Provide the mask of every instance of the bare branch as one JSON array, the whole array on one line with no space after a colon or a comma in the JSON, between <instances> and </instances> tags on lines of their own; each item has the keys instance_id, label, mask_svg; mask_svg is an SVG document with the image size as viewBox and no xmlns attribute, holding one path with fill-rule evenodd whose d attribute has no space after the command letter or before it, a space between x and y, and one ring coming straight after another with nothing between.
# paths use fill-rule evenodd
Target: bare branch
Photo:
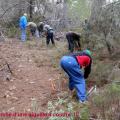
<instances>
[{"instance_id":1,"label":"bare branch","mask_svg":"<svg viewBox=\"0 0 120 120\"><path fill-rule=\"evenodd\" d=\"M17 4L19 3L15 4L11 6L5 10L4 9L4 13L0 16L0 19L5 15L7 11L8 11L14 7L20 4Z\"/></svg>"}]
</instances>

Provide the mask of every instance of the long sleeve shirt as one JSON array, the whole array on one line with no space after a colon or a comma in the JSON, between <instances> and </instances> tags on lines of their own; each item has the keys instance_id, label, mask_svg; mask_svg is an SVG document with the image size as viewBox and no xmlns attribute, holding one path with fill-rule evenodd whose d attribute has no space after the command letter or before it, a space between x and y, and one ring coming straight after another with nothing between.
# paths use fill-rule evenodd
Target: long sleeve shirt
<instances>
[{"instance_id":1,"label":"long sleeve shirt","mask_svg":"<svg viewBox=\"0 0 120 120\"><path fill-rule=\"evenodd\" d=\"M80 66L80 67L84 67L84 78L88 78L89 75L91 71L92 58L87 54L83 52L79 52L77 53L73 53L69 56L73 56L76 60Z\"/></svg>"},{"instance_id":2,"label":"long sleeve shirt","mask_svg":"<svg viewBox=\"0 0 120 120\"><path fill-rule=\"evenodd\" d=\"M19 25L21 29L26 29L27 25L27 20L26 16L23 16L20 18Z\"/></svg>"}]
</instances>

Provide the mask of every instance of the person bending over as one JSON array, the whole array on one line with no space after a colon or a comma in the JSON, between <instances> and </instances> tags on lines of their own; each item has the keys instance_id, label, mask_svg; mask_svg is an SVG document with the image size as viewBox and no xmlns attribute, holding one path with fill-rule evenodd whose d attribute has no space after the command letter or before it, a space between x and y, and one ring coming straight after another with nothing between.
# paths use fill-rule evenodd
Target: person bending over
<instances>
[{"instance_id":1,"label":"person bending over","mask_svg":"<svg viewBox=\"0 0 120 120\"><path fill-rule=\"evenodd\" d=\"M46 44L49 45L50 40L54 46L55 45L54 38L54 32L53 28L49 25L45 24L44 26L44 30L46 37Z\"/></svg>"},{"instance_id":2,"label":"person bending over","mask_svg":"<svg viewBox=\"0 0 120 120\"><path fill-rule=\"evenodd\" d=\"M28 22L27 27L31 28L30 29L30 33L31 31L32 36L36 36L37 31L37 27L36 23L32 22Z\"/></svg>"},{"instance_id":3,"label":"person bending over","mask_svg":"<svg viewBox=\"0 0 120 120\"><path fill-rule=\"evenodd\" d=\"M73 91L75 89L77 93L77 97L80 103L84 103L87 99L86 94L86 88L85 79L87 79L91 71L91 66L92 62L91 53L89 50L84 50L84 51L76 53L72 53L68 55L63 56L60 61L60 64L64 71L68 74L69 78L69 87L70 91ZM84 72L81 70L84 69Z\"/></svg>"},{"instance_id":4,"label":"person bending over","mask_svg":"<svg viewBox=\"0 0 120 120\"><path fill-rule=\"evenodd\" d=\"M43 22L39 22L37 25L38 33L39 31L39 36L42 36L42 34L44 31L44 23Z\"/></svg>"},{"instance_id":5,"label":"person bending over","mask_svg":"<svg viewBox=\"0 0 120 120\"><path fill-rule=\"evenodd\" d=\"M81 50L80 38L80 34L70 31L71 32L66 33L66 38L68 42L68 50L71 52L73 52L76 47L78 50Z\"/></svg>"}]
</instances>

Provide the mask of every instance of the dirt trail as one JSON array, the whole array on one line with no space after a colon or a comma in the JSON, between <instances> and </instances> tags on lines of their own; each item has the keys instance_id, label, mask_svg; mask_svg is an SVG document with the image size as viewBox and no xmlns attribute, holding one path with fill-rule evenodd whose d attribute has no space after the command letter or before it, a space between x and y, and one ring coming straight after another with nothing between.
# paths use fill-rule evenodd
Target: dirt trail
<instances>
[{"instance_id":1,"label":"dirt trail","mask_svg":"<svg viewBox=\"0 0 120 120\"><path fill-rule=\"evenodd\" d=\"M0 55L1 59L4 57L9 64L13 73L13 74L10 79L10 81L8 80L4 80L4 76L0 76L0 88L1 92L0 93L0 110L1 112L6 111L11 111L20 112L18 111L24 112L31 111L32 107L31 108L32 100L36 99L39 108L42 112L45 109L44 104L50 95L51 93L51 88L50 84L49 79L57 79L60 75L58 71L51 65L51 59L50 55L54 50L55 52L55 48L53 48L49 49L45 47L47 46L36 48L34 46L32 50L28 44L20 43L19 41L15 40L9 40L9 41L2 43L1 41L0 46Z\"/></svg>"}]
</instances>

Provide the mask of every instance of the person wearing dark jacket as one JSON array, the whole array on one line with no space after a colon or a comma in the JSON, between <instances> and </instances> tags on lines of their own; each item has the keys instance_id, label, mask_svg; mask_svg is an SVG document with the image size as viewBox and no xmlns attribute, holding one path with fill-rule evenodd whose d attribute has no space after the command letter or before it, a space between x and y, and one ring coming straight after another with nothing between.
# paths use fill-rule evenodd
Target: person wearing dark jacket
<instances>
[{"instance_id":1,"label":"person wearing dark jacket","mask_svg":"<svg viewBox=\"0 0 120 120\"><path fill-rule=\"evenodd\" d=\"M80 50L81 49L80 38L80 34L70 31L67 33L66 34L66 38L68 42L68 48L70 52L73 52L74 50L74 48L78 48Z\"/></svg>"},{"instance_id":2,"label":"person wearing dark jacket","mask_svg":"<svg viewBox=\"0 0 120 120\"><path fill-rule=\"evenodd\" d=\"M75 87L75 89L77 93L77 95L79 102L84 103L87 99L86 94L86 90L85 79L87 79L91 71L91 66L92 62L91 53L89 50L84 50L84 51L76 53L74 53L67 55L63 56L60 61L60 64L64 71L68 74L69 78L69 88L72 92L73 91ZM84 69L84 72L81 70Z\"/></svg>"},{"instance_id":3,"label":"person wearing dark jacket","mask_svg":"<svg viewBox=\"0 0 120 120\"><path fill-rule=\"evenodd\" d=\"M39 32L39 36L41 36L44 31L44 23L43 22L39 22L37 26L37 28Z\"/></svg>"},{"instance_id":4,"label":"person wearing dark jacket","mask_svg":"<svg viewBox=\"0 0 120 120\"><path fill-rule=\"evenodd\" d=\"M45 24L43 29L45 33L46 37L46 43L48 47L50 40L52 44L53 45L55 46L54 35L54 31L52 27L50 26L51 25Z\"/></svg>"}]
</instances>

